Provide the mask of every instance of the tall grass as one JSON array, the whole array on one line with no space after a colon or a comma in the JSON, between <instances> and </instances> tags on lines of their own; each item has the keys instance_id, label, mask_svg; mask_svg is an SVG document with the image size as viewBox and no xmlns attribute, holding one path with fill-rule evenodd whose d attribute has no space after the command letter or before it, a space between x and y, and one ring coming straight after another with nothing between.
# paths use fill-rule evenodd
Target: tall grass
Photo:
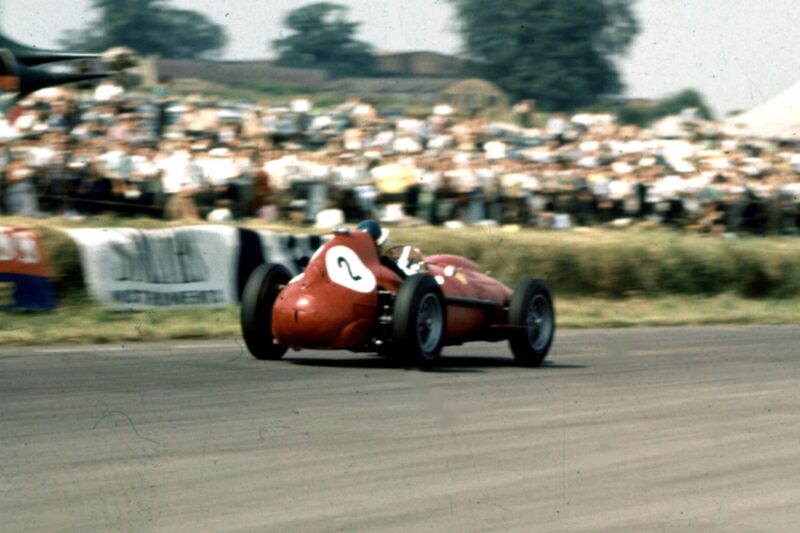
<instances>
[{"instance_id":1,"label":"tall grass","mask_svg":"<svg viewBox=\"0 0 800 533\"><path fill-rule=\"evenodd\" d=\"M793 238L744 238L731 240L653 230L612 231L595 229L578 232L555 232L523 231L509 234L496 229L474 229L448 230L427 228L423 231L406 230L396 231L396 239L415 243L427 253L449 252L470 257L502 281L513 286L523 276L539 277L547 281L555 290L566 294L611 297L640 295L649 296L676 294L705 295L732 293L747 297L794 297L800 295L800 240Z\"/></svg>"},{"instance_id":2,"label":"tall grass","mask_svg":"<svg viewBox=\"0 0 800 533\"><path fill-rule=\"evenodd\" d=\"M746 237L730 240L707 236L690 235L658 229L617 231L600 229L561 232L528 230L506 232L499 229L465 228L456 230L433 227L397 228L392 230L392 242L415 244L426 254L452 253L473 259L496 278L512 287L524 276L542 278L558 293L576 296L611 297L732 294L750 298L790 298L800 296L800 239L793 237ZM59 295L71 297L84 294L79 256L76 246L60 229L64 227L92 227L127 226L150 228L179 225L147 219L116 219L106 218L71 221L63 219L7 219L0 219L0 225L35 227L40 229L52 263ZM280 226L279 231L309 231Z\"/></svg>"}]
</instances>

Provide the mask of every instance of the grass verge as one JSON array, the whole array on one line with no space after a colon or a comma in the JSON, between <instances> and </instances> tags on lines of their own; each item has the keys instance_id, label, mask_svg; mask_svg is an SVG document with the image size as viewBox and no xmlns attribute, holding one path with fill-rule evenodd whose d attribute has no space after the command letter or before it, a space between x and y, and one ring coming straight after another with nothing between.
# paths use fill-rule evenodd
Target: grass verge
<instances>
[{"instance_id":1,"label":"grass verge","mask_svg":"<svg viewBox=\"0 0 800 533\"><path fill-rule=\"evenodd\" d=\"M0 345L84 344L182 339L227 339L240 337L238 307L234 306L217 309L154 310L138 312L111 311L91 303L79 303L72 305L64 305L52 313L0 312ZM800 324L800 300L751 300L728 294L709 297L677 296L617 299L556 297L557 320L559 328L585 328L729 324L733 325Z\"/></svg>"},{"instance_id":2,"label":"grass verge","mask_svg":"<svg viewBox=\"0 0 800 533\"><path fill-rule=\"evenodd\" d=\"M454 230L437 227L392 228L392 242L415 244L427 254L450 253L471 258L496 278L512 287L525 275L544 279L557 295L576 297L618 298L627 297L665 297L670 295L709 296L730 293L747 298L791 298L800 296L800 240L796 237L744 237L730 240L658 229L633 228L622 231L603 228L583 228L571 231L546 231L527 229L517 231L472 227ZM61 230L66 227L134 227L143 229L180 226L186 223L104 216L75 220L60 218L38 219L0 218L0 225L38 228L42 233L55 273L54 279L59 297L70 296L83 287L77 248ZM256 220L248 220L242 224L247 227L295 233L325 233L317 229L263 224Z\"/></svg>"},{"instance_id":3,"label":"grass verge","mask_svg":"<svg viewBox=\"0 0 800 533\"><path fill-rule=\"evenodd\" d=\"M620 231L597 228L561 232L526 230L509 232L500 229L466 228L453 230L435 227L393 228L392 242L418 245L425 253L452 253L472 258L495 277L513 287L523 275L545 279L556 295L559 326L575 328L730 324L800 324L800 242L795 238L769 238L747 237L730 241L661 230L635 229ZM60 302L58 310L45 314L0 312L0 345L150 341L173 339L234 338L239 336L238 307L215 309L156 309L144 312L122 312L106 310L90 300L85 290L77 248L61 230L66 227L120 227L155 228L180 226L186 223L102 216L76 220L61 218L35 219L0 217L0 225L38 228L41 232L54 270L54 281ZM244 226L293 233L322 233L316 229L269 225L250 220Z\"/></svg>"}]
</instances>

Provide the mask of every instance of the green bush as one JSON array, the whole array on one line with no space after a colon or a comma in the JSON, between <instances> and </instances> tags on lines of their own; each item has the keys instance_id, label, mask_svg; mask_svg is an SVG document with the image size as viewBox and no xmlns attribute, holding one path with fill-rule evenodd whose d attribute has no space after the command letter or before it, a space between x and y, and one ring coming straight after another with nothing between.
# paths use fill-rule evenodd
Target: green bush
<instances>
[{"instance_id":1,"label":"green bush","mask_svg":"<svg viewBox=\"0 0 800 533\"><path fill-rule=\"evenodd\" d=\"M49 227L41 227L40 231L49 261L53 271L53 282L56 293L60 301L65 298L74 299L86 299L87 295L84 284L83 271L78 248L65 232Z\"/></svg>"}]
</instances>

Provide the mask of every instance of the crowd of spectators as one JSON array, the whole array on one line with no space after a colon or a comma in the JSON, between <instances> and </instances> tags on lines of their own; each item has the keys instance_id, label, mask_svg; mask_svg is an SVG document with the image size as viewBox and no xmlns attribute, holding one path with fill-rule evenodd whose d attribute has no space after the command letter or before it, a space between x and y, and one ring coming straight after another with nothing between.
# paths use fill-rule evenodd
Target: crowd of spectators
<instances>
[{"instance_id":1,"label":"crowd of spectators","mask_svg":"<svg viewBox=\"0 0 800 533\"><path fill-rule=\"evenodd\" d=\"M435 224L514 224L558 228L601 224L626 225L644 222L719 234L752 233L797 233L800 226L800 150L796 146L726 133L718 124L695 120L690 113L674 118L670 132L619 125L611 114L550 115L537 121L539 127L526 127L511 122L490 122L480 115L464 116L448 105L436 105L429 114L409 116L395 110L381 110L368 103L354 100L326 112L315 111L308 100L298 99L285 106L266 107L244 102L226 103L196 97L170 98L164 93L134 96L107 80L91 94L62 89L43 90L9 108L0 124L0 214L39 216L62 214L77 216L109 212L171 218L226 220L253 217L288 220L296 224L376 218L396 222L420 220Z\"/></svg>"}]
</instances>

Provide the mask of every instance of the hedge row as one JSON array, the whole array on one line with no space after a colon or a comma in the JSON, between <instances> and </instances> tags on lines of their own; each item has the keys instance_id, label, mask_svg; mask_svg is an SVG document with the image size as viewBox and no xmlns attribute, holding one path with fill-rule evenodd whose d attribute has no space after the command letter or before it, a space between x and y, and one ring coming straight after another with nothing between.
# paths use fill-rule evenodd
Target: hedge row
<instances>
[{"instance_id":1,"label":"hedge row","mask_svg":"<svg viewBox=\"0 0 800 533\"><path fill-rule=\"evenodd\" d=\"M510 233L495 229L467 228L455 230L427 228L392 229L392 242L416 244L425 254L452 253L472 258L498 279L513 287L520 278L527 276L542 278L558 293L580 296L618 297L635 295L656 296L673 294L706 295L732 293L747 297L786 298L800 296L800 238L745 238L728 240L656 230L627 230L623 231L595 230L561 232L523 231ZM40 226L55 272L57 290L61 296L84 294L79 255L76 246L61 232L51 225Z\"/></svg>"}]
</instances>

